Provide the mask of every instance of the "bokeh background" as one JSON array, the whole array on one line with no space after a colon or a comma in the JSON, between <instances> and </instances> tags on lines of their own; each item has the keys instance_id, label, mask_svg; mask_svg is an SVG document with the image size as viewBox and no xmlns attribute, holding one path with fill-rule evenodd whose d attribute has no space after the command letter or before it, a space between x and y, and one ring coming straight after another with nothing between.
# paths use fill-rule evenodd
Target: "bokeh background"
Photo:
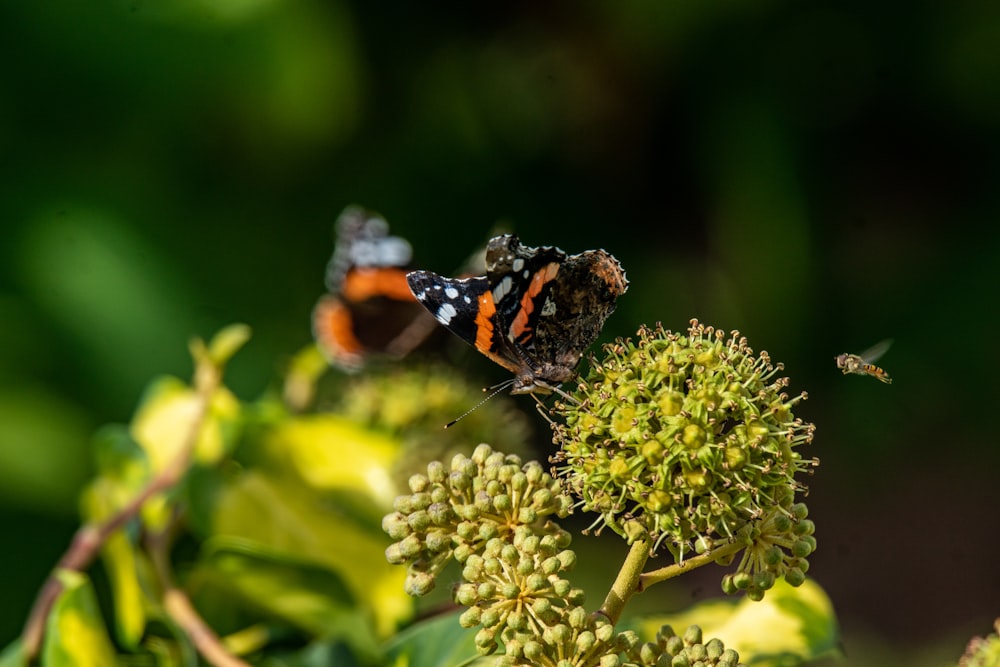
<instances>
[{"instance_id":1,"label":"bokeh background","mask_svg":"<svg viewBox=\"0 0 1000 667\"><path fill-rule=\"evenodd\" d=\"M742 333L785 365L794 390L811 395L799 412L819 426L812 452L822 460L808 500L820 545L810 570L836 603L849 664L933 665L957 658L970 634L985 634L1000 611L1000 448L997 435L1000 297L1000 4L984 2L722 2L366 3L329 0L55 0L0 5L0 171L0 574L0 647L17 635L35 591L77 527L76 496L90 469L88 437L102 423L127 420L147 382L158 373L189 374L186 340L238 320L253 325L255 339L231 367L230 384L247 400L274 384L288 358L309 341L309 313L322 288L335 216L350 202L378 209L412 243L421 266L449 273L501 223L531 245L554 244L572 252L602 246L620 257L633 284L606 328L607 338L655 321L682 330L690 317ZM896 342L882 361L896 383L840 375L833 355L859 351L889 336ZM714 595L717 576L691 595Z\"/></svg>"}]
</instances>

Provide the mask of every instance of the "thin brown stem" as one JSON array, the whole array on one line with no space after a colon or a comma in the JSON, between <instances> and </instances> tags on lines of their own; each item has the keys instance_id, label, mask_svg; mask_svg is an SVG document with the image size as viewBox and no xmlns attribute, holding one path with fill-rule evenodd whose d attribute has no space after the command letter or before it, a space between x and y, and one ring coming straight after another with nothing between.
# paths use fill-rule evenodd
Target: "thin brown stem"
<instances>
[{"instance_id":1,"label":"thin brown stem","mask_svg":"<svg viewBox=\"0 0 1000 667\"><path fill-rule=\"evenodd\" d=\"M188 470L210 399L219 381L217 372L211 377L199 377L198 387L199 403L190 430L177 456L142 489L130 502L104 521L85 524L78 529L70 545L46 580L33 605L21 636L24 653L29 662L39 655L43 639L46 621L53 605L63 590L63 585L57 576L58 571L67 570L82 572L92 564L108 537L137 515L147 500L158 493L173 487Z\"/></svg>"},{"instance_id":2,"label":"thin brown stem","mask_svg":"<svg viewBox=\"0 0 1000 667\"><path fill-rule=\"evenodd\" d=\"M179 589L171 587L164 591L163 603L168 614L180 627L185 634L208 663L216 667L250 667L249 663L245 662L228 651L217 635L196 611L185 593Z\"/></svg>"},{"instance_id":3,"label":"thin brown stem","mask_svg":"<svg viewBox=\"0 0 1000 667\"><path fill-rule=\"evenodd\" d=\"M193 605L186 593L175 585L168 556L171 534L174 522L170 521L162 530L147 536L145 541L151 562L163 588L163 604L166 612L188 638L201 656L210 664L216 667L250 667L248 663L235 656L226 647L215 631L205 622Z\"/></svg>"}]
</instances>

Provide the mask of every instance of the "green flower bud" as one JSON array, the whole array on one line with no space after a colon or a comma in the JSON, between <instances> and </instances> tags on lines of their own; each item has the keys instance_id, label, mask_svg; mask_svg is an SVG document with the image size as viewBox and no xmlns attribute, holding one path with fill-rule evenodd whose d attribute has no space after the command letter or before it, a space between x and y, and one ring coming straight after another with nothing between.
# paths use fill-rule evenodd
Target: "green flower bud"
<instances>
[{"instance_id":1,"label":"green flower bud","mask_svg":"<svg viewBox=\"0 0 1000 667\"><path fill-rule=\"evenodd\" d=\"M404 589L407 594L414 597L420 597L430 592L435 587L435 578L432 574L425 572L419 572L411 569L408 573L407 577L404 583Z\"/></svg>"},{"instance_id":2,"label":"green flower bud","mask_svg":"<svg viewBox=\"0 0 1000 667\"><path fill-rule=\"evenodd\" d=\"M462 628L470 628L480 624L482 612L480 608L474 606L465 610L459 617L459 623Z\"/></svg>"},{"instance_id":3,"label":"green flower bud","mask_svg":"<svg viewBox=\"0 0 1000 667\"><path fill-rule=\"evenodd\" d=\"M425 540L425 547L429 553L439 553L444 552L450 549L452 544L451 535L447 532L443 530L435 530L427 534Z\"/></svg>"},{"instance_id":4,"label":"green flower bud","mask_svg":"<svg viewBox=\"0 0 1000 667\"><path fill-rule=\"evenodd\" d=\"M387 533L392 540L402 540L410 534L411 530L405 516L397 511L383 517L382 526L383 531Z\"/></svg>"},{"instance_id":5,"label":"green flower bud","mask_svg":"<svg viewBox=\"0 0 1000 667\"><path fill-rule=\"evenodd\" d=\"M487 655L494 652L496 650L497 646L495 639L495 633L492 629L484 627L476 634L474 641L481 654Z\"/></svg>"},{"instance_id":6,"label":"green flower bud","mask_svg":"<svg viewBox=\"0 0 1000 667\"><path fill-rule=\"evenodd\" d=\"M428 464L427 470L428 474L427 476L429 481L436 484L440 484L444 482L448 472L440 461L435 460ZM418 491L418 489L413 489L414 493Z\"/></svg>"},{"instance_id":7,"label":"green flower bud","mask_svg":"<svg viewBox=\"0 0 1000 667\"><path fill-rule=\"evenodd\" d=\"M480 621L483 626L487 628L491 628L496 626L501 622L502 616L501 610L496 607L489 607L482 610Z\"/></svg>"},{"instance_id":8,"label":"green flower bud","mask_svg":"<svg viewBox=\"0 0 1000 667\"><path fill-rule=\"evenodd\" d=\"M537 641L529 640L524 643L523 652L523 656L532 664L538 664L545 655L545 648L543 644Z\"/></svg>"},{"instance_id":9,"label":"green flower bud","mask_svg":"<svg viewBox=\"0 0 1000 667\"><path fill-rule=\"evenodd\" d=\"M411 492L416 493L422 492L426 490L430 483L430 480L425 476L421 474L414 474L409 478L408 483Z\"/></svg>"},{"instance_id":10,"label":"green flower bud","mask_svg":"<svg viewBox=\"0 0 1000 667\"><path fill-rule=\"evenodd\" d=\"M470 607L476 604L480 598L478 594L477 588L474 584L466 583L458 586L454 592L454 598L457 603L464 606Z\"/></svg>"},{"instance_id":11,"label":"green flower bud","mask_svg":"<svg viewBox=\"0 0 1000 667\"><path fill-rule=\"evenodd\" d=\"M501 597L508 600L513 600L518 598L521 593L521 589L519 585L512 582L500 584L498 590Z\"/></svg>"},{"instance_id":12,"label":"green flower bud","mask_svg":"<svg viewBox=\"0 0 1000 667\"><path fill-rule=\"evenodd\" d=\"M613 625L609 623L605 623L598 626L595 630L595 635L599 641L603 644L609 643L615 635L615 629Z\"/></svg>"},{"instance_id":13,"label":"green flower bud","mask_svg":"<svg viewBox=\"0 0 1000 667\"><path fill-rule=\"evenodd\" d=\"M394 543L385 549L385 554L387 562L394 565L403 564L409 559L404 555L400 547L399 543Z\"/></svg>"},{"instance_id":14,"label":"green flower bud","mask_svg":"<svg viewBox=\"0 0 1000 667\"><path fill-rule=\"evenodd\" d=\"M795 542L792 547L792 553L795 557L804 558L812 553L815 549L816 544L814 539L809 536L807 536Z\"/></svg>"},{"instance_id":15,"label":"green flower bud","mask_svg":"<svg viewBox=\"0 0 1000 667\"><path fill-rule=\"evenodd\" d=\"M790 568L785 571L784 578L789 585L795 587L801 586L805 581L805 574L800 568Z\"/></svg>"}]
</instances>

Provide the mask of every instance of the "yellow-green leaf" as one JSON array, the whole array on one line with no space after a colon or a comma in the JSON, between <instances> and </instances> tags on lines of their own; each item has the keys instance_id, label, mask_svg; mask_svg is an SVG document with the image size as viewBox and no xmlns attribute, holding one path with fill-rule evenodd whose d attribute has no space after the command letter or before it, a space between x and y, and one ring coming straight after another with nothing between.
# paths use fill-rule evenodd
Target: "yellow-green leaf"
<instances>
[{"instance_id":1,"label":"yellow-green leaf","mask_svg":"<svg viewBox=\"0 0 1000 667\"><path fill-rule=\"evenodd\" d=\"M62 570L56 574L64 588L49 615L42 652L42 663L48 667L104 667L115 664L115 653L103 620L91 585L86 575L74 571Z\"/></svg>"},{"instance_id":2,"label":"yellow-green leaf","mask_svg":"<svg viewBox=\"0 0 1000 667\"><path fill-rule=\"evenodd\" d=\"M215 334L208 345L208 352L210 360L219 367L223 367L250 339L252 334L251 328L247 324L237 323L225 327Z\"/></svg>"},{"instance_id":3,"label":"yellow-green leaf","mask_svg":"<svg viewBox=\"0 0 1000 667\"><path fill-rule=\"evenodd\" d=\"M185 383L174 377L163 377L153 382L148 389L131 423L131 435L148 454L154 471L161 471L174 460L190 437L201 411L201 397ZM228 390L222 388L213 393L208 412L201 426L195 451L195 460L208 464L216 462L226 453L236 434L240 410L240 403Z\"/></svg>"},{"instance_id":4,"label":"yellow-green leaf","mask_svg":"<svg viewBox=\"0 0 1000 667\"><path fill-rule=\"evenodd\" d=\"M831 602L821 587L812 580L807 580L801 587L793 588L780 579L759 603L746 598L705 601L679 614L648 616L628 622L644 640L651 640L662 625L669 624L679 635L690 625L700 625L705 639L718 638L729 648L737 650L743 663L756 666L777 667L797 664L833 653L837 650L838 630Z\"/></svg>"},{"instance_id":5,"label":"yellow-green leaf","mask_svg":"<svg viewBox=\"0 0 1000 667\"><path fill-rule=\"evenodd\" d=\"M145 629L146 613L138 572L137 554L134 547L123 532L119 531L110 536L105 543L102 555L104 564L110 578L114 602L115 624L119 641L127 648L134 649L139 645Z\"/></svg>"},{"instance_id":6,"label":"yellow-green leaf","mask_svg":"<svg viewBox=\"0 0 1000 667\"><path fill-rule=\"evenodd\" d=\"M284 401L295 410L302 410L312 402L315 395L316 385L319 379L329 368L329 363L315 344L309 344L294 355L288 367L284 383L283 394Z\"/></svg>"},{"instance_id":7,"label":"yellow-green leaf","mask_svg":"<svg viewBox=\"0 0 1000 667\"><path fill-rule=\"evenodd\" d=\"M474 641L475 631L461 627L458 621L459 613L453 613L436 617L416 624L397 634L387 645L387 655L384 662L395 667L451 667L470 664L479 656ZM494 664L497 658L490 658L483 664Z\"/></svg>"},{"instance_id":8,"label":"yellow-green leaf","mask_svg":"<svg viewBox=\"0 0 1000 667\"><path fill-rule=\"evenodd\" d=\"M399 622L412 614L413 602L403 591L406 569L387 564L384 551L390 542L379 527L361 524L294 478L275 479L256 471L249 471L217 492L214 507L211 511L211 528L214 535L242 538L265 546L272 553L290 554L302 561L320 565L335 573L345 582L353 597L372 617L378 636L388 636Z\"/></svg>"},{"instance_id":9,"label":"yellow-green leaf","mask_svg":"<svg viewBox=\"0 0 1000 667\"><path fill-rule=\"evenodd\" d=\"M395 497L399 492L390 473L403 445L398 439L381 435L350 420L330 414L318 414L285 421L269 433L265 441L265 447L274 454L288 458L298 475L314 488L321 490L337 490L357 493L363 496L367 504L373 504L380 508L380 515L388 512Z\"/></svg>"},{"instance_id":10,"label":"yellow-green leaf","mask_svg":"<svg viewBox=\"0 0 1000 667\"><path fill-rule=\"evenodd\" d=\"M205 544L198 566L187 583L197 595L200 606L209 609L213 606L231 608L234 604L281 619L320 639L338 638L350 644L358 654L374 659L377 652L374 630L367 615L360 611L358 603L339 574L317 563L246 540L231 538L213 538Z\"/></svg>"}]
</instances>

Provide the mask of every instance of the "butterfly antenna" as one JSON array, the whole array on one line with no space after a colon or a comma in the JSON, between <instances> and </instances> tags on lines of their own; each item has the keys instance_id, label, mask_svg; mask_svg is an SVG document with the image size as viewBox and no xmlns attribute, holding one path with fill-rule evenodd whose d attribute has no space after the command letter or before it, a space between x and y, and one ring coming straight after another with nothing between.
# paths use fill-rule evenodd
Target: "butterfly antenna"
<instances>
[{"instance_id":1,"label":"butterfly antenna","mask_svg":"<svg viewBox=\"0 0 1000 667\"><path fill-rule=\"evenodd\" d=\"M483 392L491 392L474 406L444 426L445 429L449 428L468 415L480 407L499 393L513 384L515 380L511 379L492 386L484 388Z\"/></svg>"},{"instance_id":2,"label":"butterfly antenna","mask_svg":"<svg viewBox=\"0 0 1000 667\"><path fill-rule=\"evenodd\" d=\"M536 402L536 408L540 415L551 425L555 424L554 420L549 416L549 408L545 404L542 399L537 396L536 394L532 393L531 395Z\"/></svg>"}]
</instances>

